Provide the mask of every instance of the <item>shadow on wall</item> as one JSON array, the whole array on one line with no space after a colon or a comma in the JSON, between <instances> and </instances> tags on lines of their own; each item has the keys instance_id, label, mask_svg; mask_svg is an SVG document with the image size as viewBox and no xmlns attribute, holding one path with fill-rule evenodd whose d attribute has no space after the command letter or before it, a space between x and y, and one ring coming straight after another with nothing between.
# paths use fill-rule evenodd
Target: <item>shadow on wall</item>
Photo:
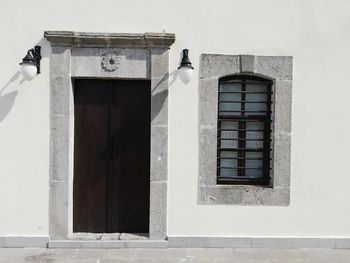
<instances>
[{"instance_id":1,"label":"shadow on wall","mask_svg":"<svg viewBox=\"0 0 350 263\"><path fill-rule=\"evenodd\" d=\"M5 91L8 86L12 83L16 81L21 73L20 71L17 71L4 86L4 87L1 88L0 93L0 122L2 122L9 113L13 107L15 102L16 96L17 98L18 91L14 91L7 93L4 94ZM21 85L24 81L24 78L19 84Z\"/></svg>"},{"instance_id":2,"label":"shadow on wall","mask_svg":"<svg viewBox=\"0 0 350 263\"><path fill-rule=\"evenodd\" d=\"M17 71L0 90L0 122L2 122L10 112L13 107L15 103L16 98L18 94L17 90L9 92L6 93L6 89L20 77L21 73L20 71ZM51 52L50 47L51 49L49 42L44 38L43 38L34 45L38 45L42 47L42 51L41 53L42 57L47 57L49 56ZM22 77L21 82L20 80L19 85L22 85L26 80ZM23 50L23 56L24 57L27 50Z\"/></svg>"},{"instance_id":3,"label":"shadow on wall","mask_svg":"<svg viewBox=\"0 0 350 263\"><path fill-rule=\"evenodd\" d=\"M168 94L168 89L158 92L157 91L158 87L160 90L160 85L165 81L169 81L168 86L168 88L170 88L177 78L178 76L178 70L175 70L169 74L169 73L159 80L159 81L151 91L152 95L152 101L156 101L158 103L152 104L151 119L152 122L158 115L163 107L166 100L167 100Z\"/></svg>"}]
</instances>

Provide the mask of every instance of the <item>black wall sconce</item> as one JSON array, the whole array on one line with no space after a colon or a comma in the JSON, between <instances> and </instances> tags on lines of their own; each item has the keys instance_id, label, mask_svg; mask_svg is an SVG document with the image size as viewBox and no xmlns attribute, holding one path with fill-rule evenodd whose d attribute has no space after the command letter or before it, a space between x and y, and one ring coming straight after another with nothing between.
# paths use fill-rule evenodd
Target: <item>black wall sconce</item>
<instances>
[{"instance_id":1,"label":"black wall sconce","mask_svg":"<svg viewBox=\"0 0 350 263\"><path fill-rule=\"evenodd\" d=\"M183 49L183 54L181 63L179 67L177 68L180 70L179 75L182 81L186 84L192 79L193 75L193 71L194 67L193 68L192 64L189 59L188 54L189 50L187 49Z\"/></svg>"},{"instance_id":2,"label":"black wall sconce","mask_svg":"<svg viewBox=\"0 0 350 263\"><path fill-rule=\"evenodd\" d=\"M21 64L20 62L21 67L21 71L25 79L29 80L33 79L36 75L40 73L40 61L42 57L41 54L41 48L40 46L36 46L32 49L28 50L26 55L23 59Z\"/></svg>"}]
</instances>

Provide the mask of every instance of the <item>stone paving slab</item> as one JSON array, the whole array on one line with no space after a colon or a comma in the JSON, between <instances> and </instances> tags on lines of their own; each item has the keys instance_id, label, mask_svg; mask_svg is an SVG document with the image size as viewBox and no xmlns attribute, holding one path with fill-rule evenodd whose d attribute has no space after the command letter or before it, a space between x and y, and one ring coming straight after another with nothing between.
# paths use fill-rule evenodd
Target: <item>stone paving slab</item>
<instances>
[{"instance_id":1,"label":"stone paving slab","mask_svg":"<svg viewBox=\"0 0 350 263\"><path fill-rule=\"evenodd\" d=\"M129 262L138 263L227 263L231 262L244 263L343 263L350 263L350 250L336 249L232 249L228 248L220 249L125 249L56 249L6 248L0 250L0 263L17 263L21 262L28 263L37 262L54 263L58 262L69 263L73 262L96 263L112 263L116 262L125 263Z\"/></svg>"}]
</instances>

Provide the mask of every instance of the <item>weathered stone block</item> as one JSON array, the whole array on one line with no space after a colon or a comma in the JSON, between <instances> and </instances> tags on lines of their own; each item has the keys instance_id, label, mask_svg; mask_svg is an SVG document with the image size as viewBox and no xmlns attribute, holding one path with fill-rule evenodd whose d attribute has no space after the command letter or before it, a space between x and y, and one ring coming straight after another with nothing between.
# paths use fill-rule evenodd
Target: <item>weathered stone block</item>
<instances>
[{"instance_id":1,"label":"weathered stone block","mask_svg":"<svg viewBox=\"0 0 350 263\"><path fill-rule=\"evenodd\" d=\"M284 56L256 56L256 62L255 73L270 77L271 78L278 79L291 80L292 78L292 57Z\"/></svg>"},{"instance_id":2,"label":"weathered stone block","mask_svg":"<svg viewBox=\"0 0 350 263\"><path fill-rule=\"evenodd\" d=\"M238 188L234 188L230 186L200 186L199 189L201 193L200 197L199 204L212 204L210 205L217 204L242 204L243 196L242 190Z\"/></svg>"},{"instance_id":3,"label":"weathered stone block","mask_svg":"<svg viewBox=\"0 0 350 263\"><path fill-rule=\"evenodd\" d=\"M134 240L132 241L126 241L125 243L125 247L128 248L146 248L144 249L151 248L168 248L168 242L164 240ZM143 257L140 257L140 262L145 262Z\"/></svg>"},{"instance_id":4,"label":"weathered stone block","mask_svg":"<svg viewBox=\"0 0 350 263\"><path fill-rule=\"evenodd\" d=\"M334 248L334 240L332 239L310 238L255 238L251 240L252 244L252 248L281 248L279 249L286 248L290 249L303 248Z\"/></svg>"},{"instance_id":5,"label":"weathered stone block","mask_svg":"<svg viewBox=\"0 0 350 263\"><path fill-rule=\"evenodd\" d=\"M68 181L65 182L50 182L50 209L49 214L50 224L50 228L49 230L51 239L68 239Z\"/></svg>"},{"instance_id":6,"label":"weathered stone block","mask_svg":"<svg viewBox=\"0 0 350 263\"><path fill-rule=\"evenodd\" d=\"M292 108L292 81L282 81L278 80L275 82L274 111L273 110L274 118L274 131L277 133L283 132L286 133L290 133L291 131Z\"/></svg>"},{"instance_id":7,"label":"weathered stone block","mask_svg":"<svg viewBox=\"0 0 350 263\"><path fill-rule=\"evenodd\" d=\"M180 248L239 248L246 248L250 247L250 238L242 238L238 237L234 238L230 237L168 237L169 247ZM211 258L208 254L214 250L206 250L204 254L203 251L199 250L195 250L190 254L194 255L193 252L202 253L202 256L212 261L213 262L214 258ZM222 257L223 250L221 249L215 257L216 261ZM231 253L233 251L227 251Z\"/></svg>"},{"instance_id":8,"label":"weathered stone block","mask_svg":"<svg viewBox=\"0 0 350 263\"><path fill-rule=\"evenodd\" d=\"M163 79L153 78L152 77L151 84L151 125L154 126L167 126L168 124L168 79L167 77Z\"/></svg>"},{"instance_id":9,"label":"weathered stone block","mask_svg":"<svg viewBox=\"0 0 350 263\"><path fill-rule=\"evenodd\" d=\"M74 234L70 236L70 239L77 240L102 240L102 238L103 234L97 233L99 234L95 233L72 233Z\"/></svg>"},{"instance_id":10,"label":"weathered stone block","mask_svg":"<svg viewBox=\"0 0 350 263\"><path fill-rule=\"evenodd\" d=\"M262 188L266 191L261 191L261 199L263 200L263 204L261 205L274 206L289 206L290 202L290 189L287 187L283 188L273 188L275 189L267 188Z\"/></svg>"},{"instance_id":11,"label":"weathered stone block","mask_svg":"<svg viewBox=\"0 0 350 263\"><path fill-rule=\"evenodd\" d=\"M100 77L101 75L101 52L99 48L72 48L71 69L71 76L76 77L86 77L93 76Z\"/></svg>"},{"instance_id":12,"label":"weathered stone block","mask_svg":"<svg viewBox=\"0 0 350 263\"><path fill-rule=\"evenodd\" d=\"M199 123L202 127L204 125L206 126L217 127L218 107L218 87L219 83L217 78L208 79L200 80L199 93Z\"/></svg>"},{"instance_id":13,"label":"weathered stone block","mask_svg":"<svg viewBox=\"0 0 350 263\"><path fill-rule=\"evenodd\" d=\"M169 49L165 48L152 48L151 51L151 74L152 78L163 78L167 76L169 71Z\"/></svg>"},{"instance_id":14,"label":"weathered stone block","mask_svg":"<svg viewBox=\"0 0 350 263\"><path fill-rule=\"evenodd\" d=\"M121 233L104 233L102 234L100 239L103 240L119 240L121 236Z\"/></svg>"},{"instance_id":15,"label":"weathered stone block","mask_svg":"<svg viewBox=\"0 0 350 263\"><path fill-rule=\"evenodd\" d=\"M69 249L73 249L82 248L82 243L81 241L73 240L54 240L51 236L51 240L49 242L48 248L53 249L64 249L68 248Z\"/></svg>"},{"instance_id":16,"label":"weathered stone block","mask_svg":"<svg viewBox=\"0 0 350 263\"><path fill-rule=\"evenodd\" d=\"M84 47L130 47L139 48L156 47L169 48L175 41L175 34L169 33L156 33L148 32L143 34L135 33L98 33L84 32L62 31L44 31L44 37L51 42L52 46L61 46Z\"/></svg>"},{"instance_id":17,"label":"weathered stone block","mask_svg":"<svg viewBox=\"0 0 350 263\"><path fill-rule=\"evenodd\" d=\"M143 234L141 233L134 234L132 233L121 233L119 239L122 240L147 240L148 238L148 233Z\"/></svg>"},{"instance_id":18,"label":"weathered stone block","mask_svg":"<svg viewBox=\"0 0 350 263\"><path fill-rule=\"evenodd\" d=\"M217 128L212 128L200 127L199 130L199 186L208 185L216 185L216 178L217 156Z\"/></svg>"},{"instance_id":19,"label":"weathered stone block","mask_svg":"<svg viewBox=\"0 0 350 263\"><path fill-rule=\"evenodd\" d=\"M240 73L240 60L239 56L233 55L226 55L206 54L202 54L200 58L200 78L203 79L218 78L229 75L233 74Z\"/></svg>"},{"instance_id":20,"label":"weathered stone block","mask_svg":"<svg viewBox=\"0 0 350 263\"><path fill-rule=\"evenodd\" d=\"M197 202L200 204L219 204L223 205L227 204L244 205L256 205L279 206L285 206L289 205L289 188L281 188L273 189L265 187L245 185L217 185L215 186L200 186L200 200Z\"/></svg>"},{"instance_id":21,"label":"weathered stone block","mask_svg":"<svg viewBox=\"0 0 350 263\"><path fill-rule=\"evenodd\" d=\"M149 75L148 73L149 69L148 62L147 64L148 53L146 49L115 48L105 48L100 51L101 53L98 59L98 64L100 68L100 77L123 78L142 78L146 79ZM113 65L108 62L113 57ZM104 58L105 62L102 62Z\"/></svg>"},{"instance_id":22,"label":"weathered stone block","mask_svg":"<svg viewBox=\"0 0 350 263\"><path fill-rule=\"evenodd\" d=\"M110 241L106 240L100 240L98 241L82 241L81 243L81 247L84 248L93 248L98 249L98 248L102 249L117 248L125 248L125 242L117 240Z\"/></svg>"},{"instance_id":23,"label":"weathered stone block","mask_svg":"<svg viewBox=\"0 0 350 263\"><path fill-rule=\"evenodd\" d=\"M0 236L0 248L24 248L28 247L35 248L46 248L48 244L49 238L48 236Z\"/></svg>"},{"instance_id":24,"label":"weathered stone block","mask_svg":"<svg viewBox=\"0 0 350 263\"><path fill-rule=\"evenodd\" d=\"M280 134L276 133L278 134L274 134L274 140L273 163L273 183L274 187L289 187L290 185L291 162L291 138L289 134Z\"/></svg>"},{"instance_id":25,"label":"weathered stone block","mask_svg":"<svg viewBox=\"0 0 350 263\"><path fill-rule=\"evenodd\" d=\"M70 67L71 49L67 47L60 47L54 46L53 48L52 46L52 51L50 59L50 72L51 72L58 76L68 76L70 73Z\"/></svg>"},{"instance_id":26,"label":"weathered stone block","mask_svg":"<svg viewBox=\"0 0 350 263\"><path fill-rule=\"evenodd\" d=\"M69 172L69 135L68 137L69 131L68 120L64 115L58 116L53 115L53 118L51 118L51 122L54 122L54 129L51 129L50 136L50 181L67 181Z\"/></svg>"},{"instance_id":27,"label":"weathered stone block","mask_svg":"<svg viewBox=\"0 0 350 263\"><path fill-rule=\"evenodd\" d=\"M349 249L350 247L350 238L338 238L336 239L335 240L335 248L340 249Z\"/></svg>"},{"instance_id":28,"label":"weathered stone block","mask_svg":"<svg viewBox=\"0 0 350 263\"><path fill-rule=\"evenodd\" d=\"M157 239L161 240L166 238L167 220L166 208L167 206L167 182L151 182L150 187L150 201L151 199L150 206L150 230L149 228L150 239Z\"/></svg>"},{"instance_id":29,"label":"weathered stone block","mask_svg":"<svg viewBox=\"0 0 350 263\"><path fill-rule=\"evenodd\" d=\"M168 139L168 133L167 135L168 127L151 127L151 165L150 169L151 177L151 182L162 181L167 180L167 171Z\"/></svg>"},{"instance_id":30,"label":"weathered stone block","mask_svg":"<svg viewBox=\"0 0 350 263\"><path fill-rule=\"evenodd\" d=\"M251 55L240 55L240 58L241 72L246 72L253 73L255 69L255 56Z\"/></svg>"},{"instance_id":31,"label":"weathered stone block","mask_svg":"<svg viewBox=\"0 0 350 263\"><path fill-rule=\"evenodd\" d=\"M71 84L71 79L67 76L58 76L54 75L50 77L51 93L50 99L51 107L51 113L56 114L68 114L69 112L69 100Z\"/></svg>"}]
</instances>

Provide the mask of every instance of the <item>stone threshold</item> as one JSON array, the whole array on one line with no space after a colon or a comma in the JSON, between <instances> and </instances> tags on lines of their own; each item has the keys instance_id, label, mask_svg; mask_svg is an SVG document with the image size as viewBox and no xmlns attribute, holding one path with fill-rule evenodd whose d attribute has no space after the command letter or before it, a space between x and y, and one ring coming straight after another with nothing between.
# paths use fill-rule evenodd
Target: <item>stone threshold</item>
<instances>
[{"instance_id":1,"label":"stone threshold","mask_svg":"<svg viewBox=\"0 0 350 263\"><path fill-rule=\"evenodd\" d=\"M168 241L164 240L151 240L146 240L50 240L48 243L48 248L61 249L75 249L82 248L101 249L124 248L168 248Z\"/></svg>"},{"instance_id":2,"label":"stone threshold","mask_svg":"<svg viewBox=\"0 0 350 263\"><path fill-rule=\"evenodd\" d=\"M92 233L78 232L72 234L69 239L76 240L84 240L82 241L91 240L145 240L149 239L149 233Z\"/></svg>"}]
</instances>

